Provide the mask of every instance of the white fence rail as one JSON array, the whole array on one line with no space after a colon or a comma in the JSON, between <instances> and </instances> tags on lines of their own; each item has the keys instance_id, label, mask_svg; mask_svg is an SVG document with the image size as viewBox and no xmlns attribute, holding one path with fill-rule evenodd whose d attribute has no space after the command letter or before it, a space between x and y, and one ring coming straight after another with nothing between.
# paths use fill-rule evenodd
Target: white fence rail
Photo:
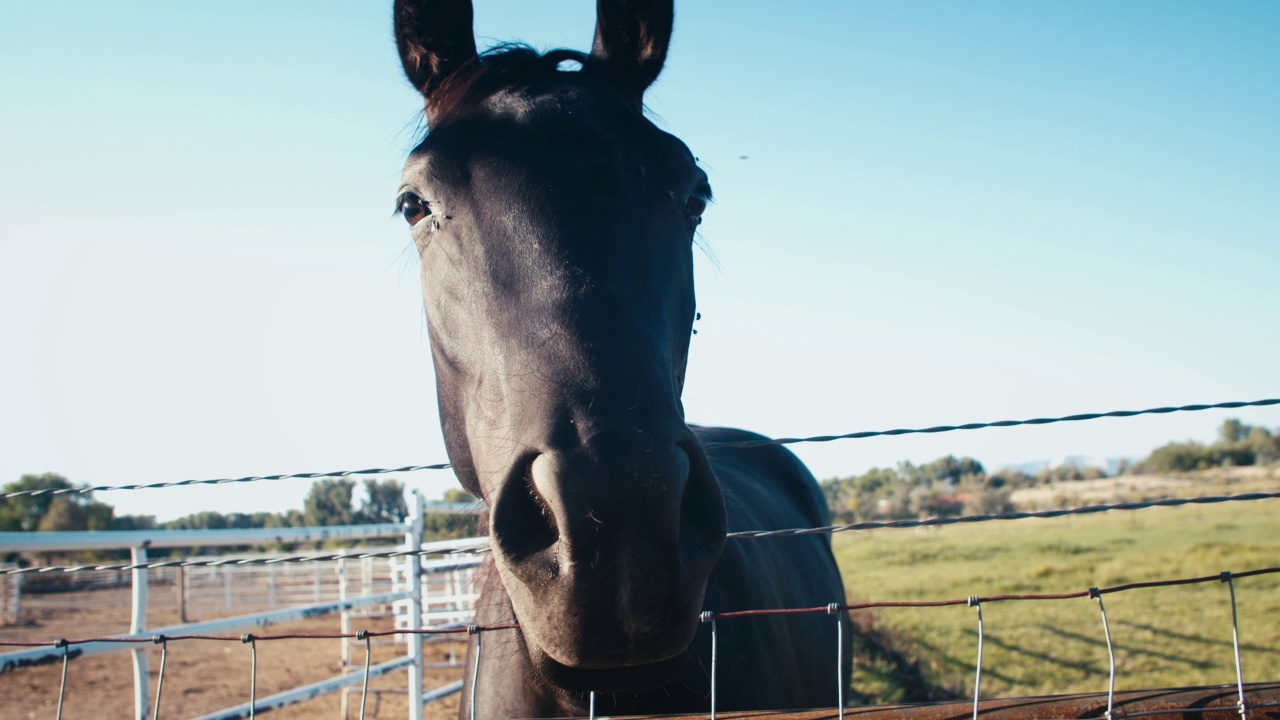
<instances>
[{"instance_id":1,"label":"white fence rail","mask_svg":"<svg viewBox=\"0 0 1280 720\"><path fill-rule=\"evenodd\" d=\"M394 615L396 629L412 630L471 622L474 600L471 575L480 558L462 555L431 559L419 554L395 558L350 558L330 562L205 566L130 570L129 575L131 623L129 631L109 637L147 639L157 635L214 634L250 630L325 614L341 613L342 633L350 633L351 616ZM130 549L132 565L146 563L148 548L200 548L399 538L400 544L378 548L361 547L358 553L396 548L441 554L484 547L487 537L421 544L425 504L416 492L410 499L407 523L332 527L160 531L0 533L0 552L63 552ZM0 654L0 673L63 658L64 652L75 658L114 652L131 652L134 666L135 718L149 718L150 691L145 647L106 642L76 644L70 651L49 646ZM425 692L422 681L424 662L422 634L398 635L408 647L406 655L370 668L371 676L407 668L410 719L421 720L423 705L457 691L457 683ZM352 672L256 701L257 712L277 708L350 687L364 674ZM146 628L149 590L155 585L165 586L179 609L180 624L161 628ZM22 575L0 575L0 619L19 622ZM125 571L85 571L77 582L104 587L124 586ZM206 716L210 718L249 717L248 705L228 708ZM348 643L342 643L343 667L350 662Z\"/></svg>"}]
</instances>

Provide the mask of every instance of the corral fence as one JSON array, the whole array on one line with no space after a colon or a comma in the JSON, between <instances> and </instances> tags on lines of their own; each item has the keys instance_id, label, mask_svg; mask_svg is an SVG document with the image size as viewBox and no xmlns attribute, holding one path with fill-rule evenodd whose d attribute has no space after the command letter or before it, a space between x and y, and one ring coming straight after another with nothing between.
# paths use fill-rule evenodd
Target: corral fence
<instances>
[{"instance_id":1,"label":"corral fence","mask_svg":"<svg viewBox=\"0 0 1280 720\"><path fill-rule=\"evenodd\" d=\"M1061 594L1023 594L849 604L837 597L828 606L805 608L769 608L732 612L704 611L699 619L710 626L712 640L710 718L720 718L971 717L1031 718L1222 717L1225 712L1245 719L1275 716L1280 704L1280 682L1246 684L1239 634L1236 582L1280 572L1280 566L1085 589ZM260 700L251 689L250 703L205 717L243 717L346 686L361 685L361 718L370 677L409 667L410 718L421 718L423 703L460 688L461 681L428 693L422 687L423 638L469 635L476 640L475 666L468 669L474 681L487 633L519 631L515 625L467 626L466 586L454 577L442 583L445 609L429 626L424 576L473 568L488 539L420 545L423 502L415 495L409 525L349 527L340 529L366 540L402 532L405 542L397 549L319 555L147 562L147 550L156 540L131 544L132 563L119 565L69 566L0 570L0 577L49 572L127 571L132 573L135 617L128 635L39 643L0 643L36 647L0 656L0 663L28 664L61 660L64 676L69 659L133 646L136 706L141 719L148 709L146 658L137 648L144 644L194 640L241 640L253 649L252 673L256 673L256 643L276 640L336 638L368 643L375 637L399 635L407 639L408 655L374 666L366 649L364 670ZM838 652L851 613L900 607L942 608L961 606L974 609L977 623L976 670L972 703L888 708L845 709L843 698L836 709L801 713L723 713L717 706L719 624L750 616L826 614L832 618L832 652ZM1117 667L1103 597L1142 588L1155 588L1216 582L1224 586L1223 602L1230 602L1234 674L1233 683L1207 688L1116 693ZM298 607L150 630L143 628L136 607L145 607L148 571L165 568L212 568L235 565L264 566L329 562L347 564L377 559L404 560L406 586L394 585L389 592L356 595ZM1076 601L1095 601L1109 659L1109 686L1104 693L1065 697L980 700L983 671L983 606L990 603ZM880 528L902 528L1132 510L1160 506L1280 499L1280 491L1227 496L1161 500L1046 511L904 521L858 523L838 526L729 533L737 541ZM328 635L213 635L328 612L349 612L382 603L400 603L409 610L394 631L349 631ZM1042 418L722 444L739 447L1043 424L1221 408L1280 405L1278 399ZM72 490L76 492L337 476L445 468L445 464L397 469L247 478ZM333 528L294 529L303 535L282 540L278 529L265 530L260 542L304 542L339 538L306 536L305 531L334 532ZM170 547L217 544L204 537L168 540ZM8 538L0 534L0 549L8 549ZM270 586L272 575L254 580ZM227 544L247 545L243 537ZM163 683L163 653L159 683Z\"/></svg>"},{"instance_id":2,"label":"corral fence","mask_svg":"<svg viewBox=\"0 0 1280 720\"><path fill-rule=\"evenodd\" d=\"M2 574L0 578L0 624L9 625L19 624L21 611L21 592L23 580L21 575ZM0 563L0 571L13 570L18 569L16 565Z\"/></svg>"},{"instance_id":3,"label":"corral fence","mask_svg":"<svg viewBox=\"0 0 1280 720\"><path fill-rule=\"evenodd\" d=\"M20 622L24 579L31 599L33 590L52 596L62 591L129 587L130 631L81 642L56 642L0 655L0 674L25 667L116 652L132 652L135 717L147 718L152 705L145 645L159 638L208 637L336 613L341 615L341 632L333 637L350 635L351 621L370 616L394 615L396 632L386 633L407 646L405 655L375 666L210 714L206 718L237 718L351 687L370 678L406 668L410 703L420 717L423 704L460 690L460 683L427 690L422 684L424 630L460 627L473 615L470 575L481 559L475 554L458 555L487 545L486 537L422 544L423 512L469 512L467 506L425 503L416 491L409 499L410 514L405 523L291 528L13 533L0 533L0 552L63 553L128 549L131 557L128 566L83 566L72 572L49 572L47 567L18 568L12 565L0 568L5 613L11 625ZM172 548L249 546L385 540L399 538L400 544L339 550L330 554L280 562L278 556L258 553L148 561L149 551ZM181 624L157 628L147 627L147 612L170 602ZM349 640L342 636L342 666L352 665Z\"/></svg>"}]
</instances>

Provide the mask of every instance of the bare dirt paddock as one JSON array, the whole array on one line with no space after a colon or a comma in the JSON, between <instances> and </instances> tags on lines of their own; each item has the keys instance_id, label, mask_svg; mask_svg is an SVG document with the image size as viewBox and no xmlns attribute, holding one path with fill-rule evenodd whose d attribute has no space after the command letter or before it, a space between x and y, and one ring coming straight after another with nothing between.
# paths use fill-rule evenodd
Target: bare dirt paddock
<instances>
[{"instance_id":1,"label":"bare dirt paddock","mask_svg":"<svg viewBox=\"0 0 1280 720\"><path fill-rule=\"evenodd\" d=\"M169 643L160 717L191 718L248 702L250 696L251 648L239 642L191 640ZM45 596L24 596L23 625L0 628L0 641L47 641L61 637L79 638L127 631L127 611L121 612L115 595L128 589L72 592ZM134 717L131 653L123 652L74 660L69 664L63 715L68 720ZM342 674L340 639L263 641L257 643L257 690L258 698ZM62 664L56 663L0 674L0 720L20 720L55 717ZM397 671L371 681L369 688L388 692L370 693L367 718L402 718L407 716L407 671ZM341 691L268 713L267 718L340 718ZM336 633L341 628L338 614L260 629L259 634ZM465 655L464 642L426 643L426 662L448 661L451 646L460 658ZM374 664L405 654L405 646L394 644L390 638L378 638L372 648ZM426 669L423 686L429 689L460 679L461 669ZM426 718L456 718L459 698L455 694L427 707ZM394 627L391 617L352 618L352 629L386 630ZM178 624L173 612L153 608L147 622L151 628ZM160 648L148 645L146 649L154 698L160 664ZM352 671L363 668L365 644L351 641ZM350 718L358 715L360 686L355 684L350 699Z\"/></svg>"}]
</instances>

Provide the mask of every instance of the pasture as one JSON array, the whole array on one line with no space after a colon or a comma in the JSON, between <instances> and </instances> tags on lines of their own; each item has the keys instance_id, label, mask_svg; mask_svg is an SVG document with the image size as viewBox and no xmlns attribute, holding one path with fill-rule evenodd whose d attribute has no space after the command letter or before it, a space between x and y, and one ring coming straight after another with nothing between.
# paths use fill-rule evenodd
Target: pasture
<instances>
[{"instance_id":1,"label":"pasture","mask_svg":"<svg viewBox=\"0 0 1280 720\"><path fill-rule=\"evenodd\" d=\"M1280 502L1268 500L1217 505L1161 508L1042 520L1004 521L937 529L887 530L836 535L835 548L851 601L952 599L976 595L1073 592L1097 586L1245 571L1280 564ZM1230 594L1220 582L1178 587L1135 590L1104 596L1116 654L1118 690L1233 683ZM1106 691L1108 675L1107 651L1097 601L1085 599L992 603L984 605L983 697ZM858 645L853 687L872 704L913 699L926 692L935 697L966 697L972 694L977 646L976 612L968 607L882 609L857 621L875 626L878 643L890 643L898 658L869 657L865 639ZM1280 677L1280 576L1266 575L1236 581L1245 682ZM905 692L900 679L914 669L923 685Z\"/></svg>"}]
</instances>

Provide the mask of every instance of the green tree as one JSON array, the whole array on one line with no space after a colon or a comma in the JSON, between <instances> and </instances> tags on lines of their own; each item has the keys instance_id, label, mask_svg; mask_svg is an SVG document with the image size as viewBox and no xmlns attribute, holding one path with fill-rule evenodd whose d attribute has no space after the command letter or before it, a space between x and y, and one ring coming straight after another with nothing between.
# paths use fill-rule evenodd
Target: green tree
<instances>
[{"instance_id":1,"label":"green tree","mask_svg":"<svg viewBox=\"0 0 1280 720\"><path fill-rule=\"evenodd\" d=\"M155 516L151 515L124 515L115 517L113 521L113 529L118 530L147 530L154 529L158 527Z\"/></svg>"},{"instance_id":2,"label":"green tree","mask_svg":"<svg viewBox=\"0 0 1280 720\"><path fill-rule=\"evenodd\" d=\"M73 501L65 496L55 496L37 525L37 531L82 531L88 529L88 512L82 504Z\"/></svg>"},{"instance_id":3,"label":"green tree","mask_svg":"<svg viewBox=\"0 0 1280 720\"><path fill-rule=\"evenodd\" d=\"M1219 444L1228 445L1239 443L1245 440L1252 428L1234 417L1223 422L1219 429Z\"/></svg>"},{"instance_id":4,"label":"green tree","mask_svg":"<svg viewBox=\"0 0 1280 720\"><path fill-rule=\"evenodd\" d=\"M114 526L114 508L110 505L92 500L89 493L23 496L0 500L0 531L108 530ZM70 489L77 487L64 477L55 473L47 473L40 475L23 475L18 481L4 485L3 492L12 492L48 489L53 490Z\"/></svg>"},{"instance_id":5,"label":"green tree","mask_svg":"<svg viewBox=\"0 0 1280 720\"><path fill-rule=\"evenodd\" d=\"M1252 451L1258 464L1269 464L1280 461L1280 432L1274 435L1265 428L1261 427L1253 427L1244 441L1245 445Z\"/></svg>"},{"instance_id":6,"label":"green tree","mask_svg":"<svg viewBox=\"0 0 1280 720\"><path fill-rule=\"evenodd\" d=\"M365 479L363 483L366 496L362 501L357 517L357 522L366 524L381 523L402 523L408 515L408 511L403 484L394 479L382 481L375 479Z\"/></svg>"},{"instance_id":7,"label":"green tree","mask_svg":"<svg viewBox=\"0 0 1280 720\"><path fill-rule=\"evenodd\" d=\"M308 526L333 526L354 524L355 514L352 504L353 498L354 481L344 478L326 478L315 481L304 500L303 515Z\"/></svg>"},{"instance_id":8,"label":"green tree","mask_svg":"<svg viewBox=\"0 0 1280 720\"><path fill-rule=\"evenodd\" d=\"M464 490L460 488L450 488L445 490L442 497L442 501L448 503L466 503L473 502L474 498Z\"/></svg>"},{"instance_id":9,"label":"green tree","mask_svg":"<svg viewBox=\"0 0 1280 720\"><path fill-rule=\"evenodd\" d=\"M1155 473L1187 472L1204 469L1217 465L1217 456L1214 450L1194 441L1172 442L1155 449L1140 465L1142 472Z\"/></svg>"},{"instance_id":10,"label":"green tree","mask_svg":"<svg viewBox=\"0 0 1280 720\"><path fill-rule=\"evenodd\" d=\"M56 498L77 496L39 495L0 499L0 531L35 531L46 513ZM18 481L6 484L3 489L5 493L47 489L69 489L74 486L64 477L55 473L45 473L41 475L25 474Z\"/></svg>"}]
</instances>

